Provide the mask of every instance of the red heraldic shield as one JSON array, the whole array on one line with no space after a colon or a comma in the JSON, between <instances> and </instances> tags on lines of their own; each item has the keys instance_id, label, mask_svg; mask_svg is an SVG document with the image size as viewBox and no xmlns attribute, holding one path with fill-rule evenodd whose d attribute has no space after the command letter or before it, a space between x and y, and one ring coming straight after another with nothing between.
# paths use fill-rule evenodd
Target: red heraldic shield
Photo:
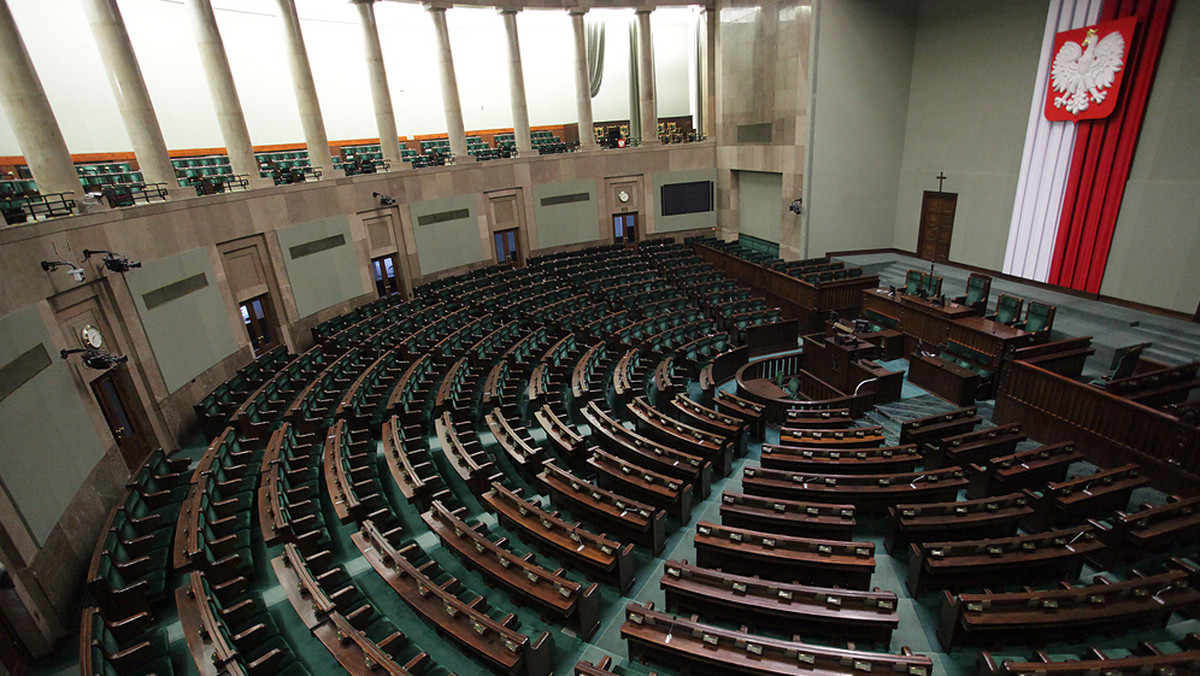
<instances>
[{"instance_id":1,"label":"red heraldic shield","mask_svg":"<svg viewBox=\"0 0 1200 676\"><path fill-rule=\"evenodd\" d=\"M1118 98L1136 23L1136 17L1130 17L1058 33L1055 40L1045 110L1046 119L1053 121L1075 121L1107 117L1114 110Z\"/></svg>"}]
</instances>

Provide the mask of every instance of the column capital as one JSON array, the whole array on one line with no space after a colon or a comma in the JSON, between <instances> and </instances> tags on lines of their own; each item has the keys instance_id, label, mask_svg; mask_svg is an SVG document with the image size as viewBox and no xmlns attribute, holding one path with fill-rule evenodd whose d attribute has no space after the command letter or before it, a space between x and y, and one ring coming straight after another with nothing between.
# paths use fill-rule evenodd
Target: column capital
<instances>
[{"instance_id":1,"label":"column capital","mask_svg":"<svg viewBox=\"0 0 1200 676\"><path fill-rule=\"evenodd\" d=\"M575 6L568 8L568 14L573 15L584 15L588 13L589 9L588 7Z\"/></svg>"},{"instance_id":2,"label":"column capital","mask_svg":"<svg viewBox=\"0 0 1200 676\"><path fill-rule=\"evenodd\" d=\"M497 7L496 9L499 15L513 15L517 14L521 12L521 8L517 7Z\"/></svg>"},{"instance_id":3,"label":"column capital","mask_svg":"<svg viewBox=\"0 0 1200 676\"><path fill-rule=\"evenodd\" d=\"M653 7L639 7L635 9L635 14L644 14L648 15L651 14L654 9Z\"/></svg>"},{"instance_id":4,"label":"column capital","mask_svg":"<svg viewBox=\"0 0 1200 676\"><path fill-rule=\"evenodd\" d=\"M453 6L453 2L446 0L432 0L423 3L427 11L432 12L443 12Z\"/></svg>"}]
</instances>

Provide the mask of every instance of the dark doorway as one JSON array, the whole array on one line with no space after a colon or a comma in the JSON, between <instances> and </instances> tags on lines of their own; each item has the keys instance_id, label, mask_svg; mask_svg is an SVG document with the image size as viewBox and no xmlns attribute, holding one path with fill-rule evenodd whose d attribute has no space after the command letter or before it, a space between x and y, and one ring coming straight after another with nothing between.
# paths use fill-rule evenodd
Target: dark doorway
<instances>
[{"instance_id":1,"label":"dark doorway","mask_svg":"<svg viewBox=\"0 0 1200 676\"><path fill-rule=\"evenodd\" d=\"M124 366L118 366L105 373L91 382L91 387L128 469L132 470L139 467L150 451L150 444L137 414L136 399L131 396L132 389L129 385L127 372Z\"/></svg>"},{"instance_id":2,"label":"dark doorway","mask_svg":"<svg viewBox=\"0 0 1200 676\"><path fill-rule=\"evenodd\" d=\"M637 241L637 213L631 213L617 214L613 215L614 233L614 242L619 243L623 242L630 243Z\"/></svg>"},{"instance_id":3,"label":"dark doorway","mask_svg":"<svg viewBox=\"0 0 1200 676\"><path fill-rule=\"evenodd\" d=\"M510 262L516 266L520 266L520 256L518 236L518 230L517 228L493 232L496 257L497 263L503 263Z\"/></svg>"},{"instance_id":4,"label":"dark doorway","mask_svg":"<svg viewBox=\"0 0 1200 676\"><path fill-rule=\"evenodd\" d=\"M924 191L921 211L919 240L917 253L920 258L937 262L948 262L956 207L957 193Z\"/></svg>"},{"instance_id":5,"label":"dark doorway","mask_svg":"<svg viewBox=\"0 0 1200 676\"><path fill-rule=\"evenodd\" d=\"M401 285L398 273L398 267L395 254L390 254L372 260L372 273L378 296L382 298L391 294L401 293Z\"/></svg>"},{"instance_id":6,"label":"dark doorway","mask_svg":"<svg viewBox=\"0 0 1200 676\"><path fill-rule=\"evenodd\" d=\"M273 314L269 295L263 294L240 304L241 313L256 356L260 355L279 344L279 339L275 328Z\"/></svg>"}]
</instances>

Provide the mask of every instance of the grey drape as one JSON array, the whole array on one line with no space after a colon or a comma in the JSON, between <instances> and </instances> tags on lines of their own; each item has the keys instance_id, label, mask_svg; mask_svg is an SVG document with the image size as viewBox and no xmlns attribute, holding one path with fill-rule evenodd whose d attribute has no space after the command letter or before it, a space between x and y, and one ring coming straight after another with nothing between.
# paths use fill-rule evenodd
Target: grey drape
<instances>
[{"instance_id":1,"label":"grey drape","mask_svg":"<svg viewBox=\"0 0 1200 676\"><path fill-rule=\"evenodd\" d=\"M597 19L585 14L585 42L588 65L590 96L594 98L598 93L601 87L603 75L605 47L605 24L602 19Z\"/></svg>"}]
</instances>

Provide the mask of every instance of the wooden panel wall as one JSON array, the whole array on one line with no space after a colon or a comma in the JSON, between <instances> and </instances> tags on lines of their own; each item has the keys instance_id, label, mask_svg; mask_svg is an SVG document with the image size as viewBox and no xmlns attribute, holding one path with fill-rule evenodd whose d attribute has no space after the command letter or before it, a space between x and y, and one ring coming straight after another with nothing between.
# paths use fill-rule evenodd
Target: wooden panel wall
<instances>
[{"instance_id":1,"label":"wooden panel wall","mask_svg":"<svg viewBox=\"0 0 1200 676\"><path fill-rule=\"evenodd\" d=\"M1099 388L1072 380L1023 361L1007 362L1001 378L993 418L996 423L1020 422L1030 437L1047 444L1074 439L1089 461L1107 468L1130 462L1138 463L1157 489L1180 494L1200 493L1200 430L1161 412L1113 395Z\"/></svg>"}]
</instances>

